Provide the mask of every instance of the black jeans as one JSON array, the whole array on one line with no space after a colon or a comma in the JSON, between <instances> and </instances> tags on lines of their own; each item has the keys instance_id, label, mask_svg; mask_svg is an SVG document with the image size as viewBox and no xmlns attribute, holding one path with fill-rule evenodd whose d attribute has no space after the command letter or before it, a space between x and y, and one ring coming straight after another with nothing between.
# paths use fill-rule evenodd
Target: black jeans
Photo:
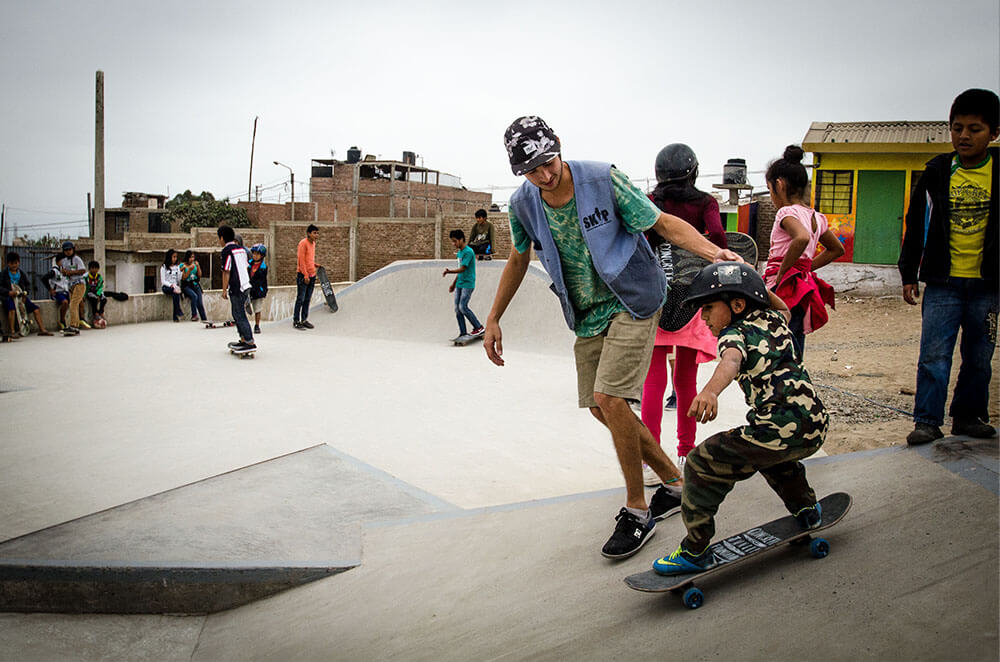
<instances>
[{"instance_id":1,"label":"black jeans","mask_svg":"<svg viewBox=\"0 0 1000 662\"><path fill-rule=\"evenodd\" d=\"M307 281L302 273L296 273L296 280L297 291L293 314L293 320L296 322L305 321L308 317L311 299L316 280L315 276L311 277Z\"/></svg>"},{"instance_id":2,"label":"black jeans","mask_svg":"<svg viewBox=\"0 0 1000 662\"><path fill-rule=\"evenodd\" d=\"M248 342L253 342L253 333L247 317L246 306L248 296L246 292L241 292L237 293L229 292L229 297L231 304L232 315L241 339Z\"/></svg>"}]
</instances>

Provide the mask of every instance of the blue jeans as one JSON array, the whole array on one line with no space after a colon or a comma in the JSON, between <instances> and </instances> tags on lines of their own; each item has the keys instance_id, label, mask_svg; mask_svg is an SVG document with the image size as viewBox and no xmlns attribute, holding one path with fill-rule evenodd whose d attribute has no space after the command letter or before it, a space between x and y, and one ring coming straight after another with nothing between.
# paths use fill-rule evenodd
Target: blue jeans
<instances>
[{"instance_id":1,"label":"blue jeans","mask_svg":"<svg viewBox=\"0 0 1000 662\"><path fill-rule=\"evenodd\" d=\"M950 278L947 284L929 284L925 287L922 304L922 326L913 421L938 426L942 424L955 344L959 329L963 332L960 344L961 364L949 413L953 419L988 421L989 384L991 379L991 361L995 346L998 305L998 293L989 289L980 279Z\"/></svg>"},{"instance_id":2,"label":"blue jeans","mask_svg":"<svg viewBox=\"0 0 1000 662\"><path fill-rule=\"evenodd\" d=\"M456 287L454 293L454 308L461 336L466 335L467 331L465 320L466 317L472 325L474 330L480 328L481 324L472 311L469 309L468 304L473 292L473 288L462 288Z\"/></svg>"},{"instance_id":3,"label":"blue jeans","mask_svg":"<svg viewBox=\"0 0 1000 662\"><path fill-rule=\"evenodd\" d=\"M311 277L307 281L302 273L296 273L296 285L297 289L293 315L293 320L296 322L305 321L308 317L311 299L316 280L315 276Z\"/></svg>"},{"instance_id":4,"label":"blue jeans","mask_svg":"<svg viewBox=\"0 0 1000 662\"><path fill-rule=\"evenodd\" d=\"M180 301L181 295L173 291L172 287L165 285L161 287L162 292L167 295L172 297L173 307L173 317L174 321L179 320L183 315Z\"/></svg>"},{"instance_id":5,"label":"blue jeans","mask_svg":"<svg viewBox=\"0 0 1000 662\"><path fill-rule=\"evenodd\" d=\"M245 341L253 343L253 333L246 314L246 306L248 295L245 291L237 293L230 292L228 294L231 304L232 316L235 322L240 338Z\"/></svg>"},{"instance_id":6,"label":"blue jeans","mask_svg":"<svg viewBox=\"0 0 1000 662\"><path fill-rule=\"evenodd\" d=\"M203 304L203 293L200 285L194 284L187 284L182 287L183 294L191 301L191 316L199 315L202 322L208 319Z\"/></svg>"}]
</instances>

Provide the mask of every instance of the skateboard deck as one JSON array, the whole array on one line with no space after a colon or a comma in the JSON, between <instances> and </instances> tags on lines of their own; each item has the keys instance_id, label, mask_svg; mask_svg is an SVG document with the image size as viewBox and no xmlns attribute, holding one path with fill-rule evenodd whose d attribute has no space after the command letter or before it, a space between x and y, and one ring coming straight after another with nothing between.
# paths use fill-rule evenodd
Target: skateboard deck
<instances>
[{"instance_id":1,"label":"skateboard deck","mask_svg":"<svg viewBox=\"0 0 1000 662\"><path fill-rule=\"evenodd\" d=\"M336 299L335 294L324 267L317 267L317 278L326 301L332 312L337 312L339 308Z\"/></svg>"},{"instance_id":2,"label":"skateboard deck","mask_svg":"<svg viewBox=\"0 0 1000 662\"><path fill-rule=\"evenodd\" d=\"M245 358L253 359L256 349L248 349L238 350L234 348L230 347L229 352L233 355L237 356L241 359L247 359Z\"/></svg>"},{"instance_id":3,"label":"skateboard deck","mask_svg":"<svg viewBox=\"0 0 1000 662\"><path fill-rule=\"evenodd\" d=\"M31 326L30 319L27 312L24 298L19 295L24 291L18 286L13 284L12 291L14 301L15 317L15 329L12 330L13 334L19 335L25 337L30 334Z\"/></svg>"},{"instance_id":4,"label":"skateboard deck","mask_svg":"<svg viewBox=\"0 0 1000 662\"><path fill-rule=\"evenodd\" d=\"M694 277L710 262L684 249L665 242L656 247L657 258L668 280L669 287L666 301L662 309L659 325L664 331L677 331L684 327L698 313L698 308L683 303ZM755 266L757 261L757 247L755 241L748 235L737 232L726 232L728 248L739 255L748 265Z\"/></svg>"},{"instance_id":5,"label":"skateboard deck","mask_svg":"<svg viewBox=\"0 0 1000 662\"><path fill-rule=\"evenodd\" d=\"M230 327L235 326L235 321L231 320L227 320L225 321L206 321L202 322L205 326L206 329L222 328L226 328Z\"/></svg>"},{"instance_id":6,"label":"skateboard deck","mask_svg":"<svg viewBox=\"0 0 1000 662\"><path fill-rule=\"evenodd\" d=\"M802 530L793 516L788 515L714 543L708 548L713 557L713 564L703 572L674 575L661 575L652 570L627 576L624 581L630 588L645 592L682 592L685 605L692 608L700 607L704 599L702 591L692 585L717 572L723 572L763 553L781 547L784 543L799 544L810 543L810 551L817 559L826 556L830 548L829 544L824 538L812 538L812 534L835 525L846 515L852 504L851 495L841 492L828 495L819 501L822 508L822 524L814 529Z\"/></svg>"},{"instance_id":7,"label":"skateboard deck","mask_svg":"<svg viewBox=\"0 0 1000 662\"><path fill-rule=\"evenodd\" d=\"M481 340L484 334L465 334L457 337L453 339L453 346L464 346L468 344L477 340Z\"/></svg>"}]
</instances>

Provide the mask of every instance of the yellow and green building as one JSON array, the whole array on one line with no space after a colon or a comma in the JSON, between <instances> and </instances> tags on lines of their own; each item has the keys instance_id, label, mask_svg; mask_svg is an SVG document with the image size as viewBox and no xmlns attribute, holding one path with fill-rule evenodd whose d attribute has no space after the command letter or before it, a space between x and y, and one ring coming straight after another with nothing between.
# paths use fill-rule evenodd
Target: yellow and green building
<instances>
[{"instance_id":1,"label":"yellow and green building","mask_svg":"<svg viewBox=\"0 0 1000 662\"><path fill-rule=\"evenodd\" d=\"M840 261L870 264L895 264L898 260L903 230L905 212L909 205L910 195L928 160L939 154L952 151L947 121L899 122L813 122L802 143L803 150L813 153L812 197L814 208L826 215L831 229L840 239L846 250Z\"/></svg>"}]
</instances>

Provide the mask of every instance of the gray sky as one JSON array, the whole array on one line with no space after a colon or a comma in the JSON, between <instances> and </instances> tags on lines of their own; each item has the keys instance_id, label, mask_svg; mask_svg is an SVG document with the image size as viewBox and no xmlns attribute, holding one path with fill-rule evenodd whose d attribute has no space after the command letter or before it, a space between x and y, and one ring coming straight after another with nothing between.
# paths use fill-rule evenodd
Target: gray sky
<instances>
[{"instance_id":1,"label":"gray sky","mask_svg":"<svg viewBox=\"0 0 1000 662\"><path fill-rule=\"evenodd\" d=\"M688 142L699 155L702 173L719 173L728 157L745 157L751 170L761 170L790 143L800 143L811 121L946 119L951 100L964 88L1000 85L1000 12L996 0L933 1L851 0L820 6L801 1L711 2L550 0L546 2L339 1L261 2L10 0L0 6L0 202L7 204L7 221L33 231L77 235L85 226L53 225L86 218L86 195L93 187L95 70L105 71L106 129L106 205L119 206L123 190L157 193L210 190L216 197L246 195L252 125L259 115L253 183L268 186L287 180L287 171L271 163L280 160L296 170L298 200L306 197L311 158L345 158L349 146L397 160L405 149L422 155L426 166L458 175L469 188L515 185L501 140L505 127L520 114L540 114L561 135L564 157L612 161L635 179L651 177L656 151L669 142ZM281 186L268 191L267 200L289 195Z\"/></svg>"}]
</instances>

